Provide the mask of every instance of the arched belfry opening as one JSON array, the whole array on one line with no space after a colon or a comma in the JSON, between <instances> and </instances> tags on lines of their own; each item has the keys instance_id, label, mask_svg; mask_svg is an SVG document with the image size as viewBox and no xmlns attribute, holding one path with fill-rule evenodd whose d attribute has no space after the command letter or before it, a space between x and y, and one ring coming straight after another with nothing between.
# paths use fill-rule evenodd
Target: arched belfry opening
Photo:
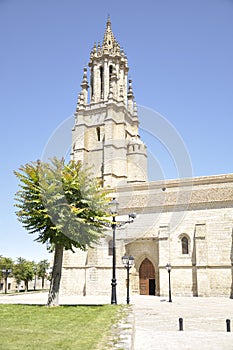
<instances>
[{"instance_id":1,"label":"arched belfry opening","mask_svg":"<svg viewBox=\"0 0 233 350\"><path fill-rule=\"evenodd\" d=\"M100 66L100 96L101 100L103 98L104 90L104 75L103 68L104 67Z\"/></svg>"},{"instance_id":2,"label":"arched belfry opening","mask_svg":"<svg viewBox=\"0 0 233 350\"><path fill-rule=\"evenodd\" d=\"M111 64L109 67L109 84L110 84L113 71L113 67Z\"/></svg>"},{"instance_id":3,"label":"arched belfry opening","mask_svg":"<svg viewBox=\"0 0 233 350\"><path fill-rule=\"evenodd\" d=\"M156 286L155 279L155 269L152 263L149 259L145 258L142 262L139 269L139 283L140 295L155 295Z\"/></svg>"}]
</instances>

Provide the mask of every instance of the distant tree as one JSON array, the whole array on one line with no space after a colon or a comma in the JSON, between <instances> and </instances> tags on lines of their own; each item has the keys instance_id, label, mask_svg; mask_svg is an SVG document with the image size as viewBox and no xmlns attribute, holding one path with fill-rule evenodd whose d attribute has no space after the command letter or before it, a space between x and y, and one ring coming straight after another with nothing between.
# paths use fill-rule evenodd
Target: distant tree
<instances>
[{"instance_id":1,"label":"distant tree","mask_svg":"<svg viewBox=\"0 0 233 350\"><path fill-rule=\"evenodd\" d=\"M18 210L17 214L18 218L29 232L38 235L36 239L38 242L45 243L54 251L54 260L47 306L56 306L60 304L58 300L64 249L73 251L74 247L83 250L93 242L97 242L105 227L107 212L106 214L107 193L103 191L100 183L92 177L90 173L82 169L80 162L71 161L66 165L63 158L61 161L55 158L49 163L39 161L22 166L15 174L20 182L20 189L16 194L17 205Z\"/></svg>"},{"instance_id":2,"label":"distant tree","mask_svg":"<svg viewBox=\"0 0 233 350\"><path fill-rule=\"evenodd\" d=\"M1 278L5 277L5 273L1 271L4 269L7 270L12 270L13 264L13 260L11 258L0 256L0 274Z\"/></svg>"},{"instance_id":3,"label":"distant tree","mask_svg":"<svg viewBox=\"0 0 233 350\"><path fill-rule=\"evenodd\" d=\"M19 257L13 267L13 275L18 285L22 282L20 281L24 281L25 287L25 291L28 291L28 282L33 280L34 274L34 263L33 261L29 261L21 257Z\"/></svg>"},{"instance_id":4,"label":"distant tree","mask_svg":"<svg viewBox=\"0 0 233 350\"><path fill-rule=\"evenodd\" d=\"M1 278L4 278L5 292L6 294L7 292L7 280L10 275L11 277L13 266L13 260L11 258L0 256L0 274Z\"/></svg>"},{"instance_id":5,"label":"distant tree","mask_svg":"<svg viewBox=\"0 0 233 350\"><path fill-rule=\"evenodd\" d=\"M38 264L34 261L33 262L34 279L34 290L36 290L36 284L38 272Z\"/></svg>"},{"instance_id":6,"label":"distant tree","mask_svg":"<svg viewBox=\"0 0 233 350\"><path fill-rule=\"evenodd\" d=\"M49 267L49 263L47 259L46 260L42 260L37 263L37 276L42 279L42 289L44 289L44 282L47 275L47 270Z\"/></svg>"}]
</instances>

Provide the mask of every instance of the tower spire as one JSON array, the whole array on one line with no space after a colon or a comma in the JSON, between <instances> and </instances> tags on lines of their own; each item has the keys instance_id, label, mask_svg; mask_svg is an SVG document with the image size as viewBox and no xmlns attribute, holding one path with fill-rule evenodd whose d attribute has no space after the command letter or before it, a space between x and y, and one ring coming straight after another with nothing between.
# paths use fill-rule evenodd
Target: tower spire
<instances>
[{"instance_id":1,"label":"tower spire","mask_svg":"<svg viewBox=\"0 0 233 350\"><path fill-rule=\"evenodd\" d=\"M127 105L127 86L128 66L127 57L113 34L110 17L108 14L102 45L99 42L97 46L95 43L90 55L89 67L90 69L90 97L91 103L98 103L103 101L107 101L110 91L110 83L112 83L112 89L113 97L117 102L122 101Z\"/></svg>"},{"instance_id":2,"label":"tower spire","mask_svg":"<svg viewBox=\"0 0 233 350\"><path fill-rule=\"evenodd\" d=\"M111 22L110 17L108 14L107 24L106 22L106 27L104 35L103 43L102 46L107 49L111 49L117 45L117 42L112 31L111 26Z\"/></svg>"},{"instance_id":3,"label":"tower spire","mask_svg":"<svg viewBox=\"0 0 233 350\"><path fill-rule=\"evenodd\" d=\"M84 66L83 76L81 84L81 91L78 98L78 103L75 115L75 125L73 129L73 133L72 156L75 161L81 161L84 165L93 166L95 175L102 180L104 186L113 186L119 182L123 184L129 182L144 182L146 179L146 162L147 158L145 146L139 137L137 110L137 106L135 102L131 78L128 82L128 63L126 55L120 45L115 38L112 29L110 17L108 15L102 45L98 42L94 44L90 54L89 67L89 74L87 74L87 68ZM87 92L90 85L90 93Z\"/></svg>"}]
</instances>

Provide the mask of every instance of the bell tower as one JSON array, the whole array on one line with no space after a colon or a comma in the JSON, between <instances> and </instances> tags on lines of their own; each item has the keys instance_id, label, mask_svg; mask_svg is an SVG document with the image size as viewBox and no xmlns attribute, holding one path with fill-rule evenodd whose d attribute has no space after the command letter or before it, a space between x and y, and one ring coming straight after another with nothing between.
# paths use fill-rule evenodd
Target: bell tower
<instances>
[{"instance_id":1,"label":"bell tower","mask_svg":"<svg viewBox=\"0 0 233 350\"><path fill-rule=\"evenodd\" d=\"M147 153L145 144L141 141L138 131L139 122L137 112L137 107L134 97L132 85L132 81L128 79L128 61L123 49L121 49L112 31L110 18L108 18L102 44L94 45L90 53L89 68L89 72L84 67L83 77L75 115L75 123L72 133L72 145L71 158L77 161L81 161L85 166L91 167L94 176L101 178L103 182L103 186L115 186L120 184L144 182L147 181Z\"/></svg>"}]
</instances>

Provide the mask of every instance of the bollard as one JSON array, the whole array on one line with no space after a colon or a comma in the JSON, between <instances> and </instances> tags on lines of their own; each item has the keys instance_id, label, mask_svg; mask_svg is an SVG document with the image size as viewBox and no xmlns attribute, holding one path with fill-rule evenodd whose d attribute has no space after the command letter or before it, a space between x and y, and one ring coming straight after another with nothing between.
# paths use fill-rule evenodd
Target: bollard
<instances>
[{"instance_id":1,"label":"bollard","mask_svg":"<svg viewBox=\"0 0 233 350\"><path fill-rule=\"evenodd\" d=\"M179 331L183 331L183 318L179 318Z\"/></svg>"},{"instance_id":2,"label":"bollard","mask_svg":"<svg viewBox=\"0 0 233 350\"><path fill-rule=\"evenodd\" d=\"M232 331L230 329L230 319L226 319L226 328L227 332L228 332Z\"/></svg>"}]
</instances>

